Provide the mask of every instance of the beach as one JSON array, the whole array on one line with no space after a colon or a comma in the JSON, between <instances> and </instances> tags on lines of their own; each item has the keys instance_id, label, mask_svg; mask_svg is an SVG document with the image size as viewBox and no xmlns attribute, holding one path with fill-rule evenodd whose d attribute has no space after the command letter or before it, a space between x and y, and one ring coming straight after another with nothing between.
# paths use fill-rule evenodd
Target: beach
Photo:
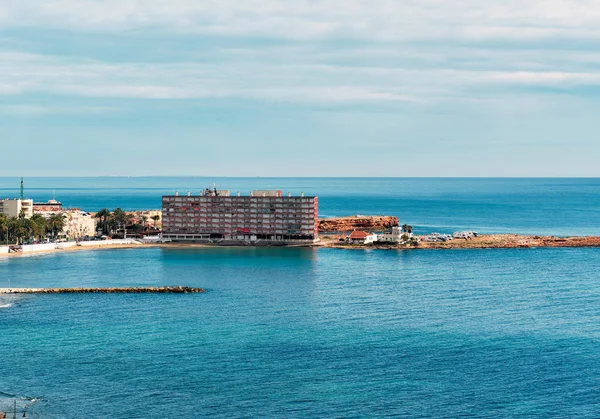
<instances>
[{"instance_id":1,"label":"beach","mask_svg":"<svg viewBox=\"0 0 600 419\"><path fill-rule=\"evenodd\" d=\"M444 242L431 242L421 241L414 245L393 244L387 243L362 245L350 244L341 241L347 236L343 233L323 235L318 242L308 245L287 247L308 247L346 249L386 249L390 250L449 249L500 249L523 248L600 247L600 236L586 236L564 237L509 234L487 234L469 239L455 239ZM86 251L87 250L149 248L177 249L182 248L210 248L243 247L248 246L226 246L213 243L193 243L189 242L145 243L134 241L125 244L121 243L112 243L108 241L98 241L96 242L86 242L85 246L72 245L67 247L41 250L24 253L1 253L0 257L25 257L43 254ZM277 248L283 246L273 246Z\"/></svg>"}]
</instances>

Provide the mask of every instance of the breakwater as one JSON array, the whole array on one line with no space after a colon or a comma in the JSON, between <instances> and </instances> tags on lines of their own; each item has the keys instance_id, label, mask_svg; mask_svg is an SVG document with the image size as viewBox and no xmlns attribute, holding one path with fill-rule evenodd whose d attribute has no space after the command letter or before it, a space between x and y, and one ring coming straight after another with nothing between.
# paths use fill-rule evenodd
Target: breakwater
<instances>
[{"instance_id":1,"label":"breakwater","mask_svg":"<svg viewBox=\"0 0 600 419\"><path fill-rule=\"evenodd\" d=\"M163 287L134 287L112 288L0 288L0 294L73 294L96 293L155 293L176 294L199 293L203 293L206 291L201 288L182 286L167 286Z\"/></svg>"}]
</instances>

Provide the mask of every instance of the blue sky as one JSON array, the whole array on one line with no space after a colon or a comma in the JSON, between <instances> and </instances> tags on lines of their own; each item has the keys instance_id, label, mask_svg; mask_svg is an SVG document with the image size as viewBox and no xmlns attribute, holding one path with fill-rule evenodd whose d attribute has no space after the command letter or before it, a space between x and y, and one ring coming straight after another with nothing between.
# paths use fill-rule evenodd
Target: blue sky
<instances>
[{"instance_id":1,"label":"blue sky","mask_svg":"<svg viewBox=\"0 0 600 419\"><path fill-rule=\"evenodd\" d=\"M0 176L200 175L209 176L599 176L600 147L597 118L600 113L600 8L591 0L482 1L300 0L207 1L179 0L5 0L0 3L0 152Z\"/></svg>"}]
</instances>

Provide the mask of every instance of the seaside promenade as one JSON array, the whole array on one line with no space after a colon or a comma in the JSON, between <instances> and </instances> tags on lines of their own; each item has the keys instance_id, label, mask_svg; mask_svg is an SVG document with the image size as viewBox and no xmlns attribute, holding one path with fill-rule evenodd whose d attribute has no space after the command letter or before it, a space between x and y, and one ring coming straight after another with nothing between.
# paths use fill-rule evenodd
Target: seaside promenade
<instances>
[{"instance_id":1,"label":"seaside promenade","mask_svg":"<svg viewBox=\"0 0 600 419\"><path fill-rule=\"evenodd\" d=\"M308 245L292 247L306 247L346 249L373 249L402 250L411 249L415 250L454 249L495 249L548 247L546 248L569 247L600 247L600 236L566 237L521 235L517 234L485 234L469 240L456 239L445 242L431 242L421 241L415 244L372 243L366 244L351 244L345 241L346 233L321 235L319 242ZM227 247L217 243L206 243L152 242L146 243L136 240L126 239L122 240L111 240L84 242L78 243L74 242L40 245L31 245L23 246L23 252L9 252L9 246L0 246L0 257L24 257L51 253L88 250L148 248L176 249L181 248L204 248Z\"/></svg>"}]
</instances>

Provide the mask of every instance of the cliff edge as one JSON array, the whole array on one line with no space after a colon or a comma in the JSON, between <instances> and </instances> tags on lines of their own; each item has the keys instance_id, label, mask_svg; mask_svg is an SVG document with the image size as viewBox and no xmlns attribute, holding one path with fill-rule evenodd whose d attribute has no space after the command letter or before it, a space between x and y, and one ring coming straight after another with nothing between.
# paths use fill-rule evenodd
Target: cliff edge
<instances>
[{"instance_id":1,"label":"cliff edge","mask_svg":"<svg viewBox=\"0 0 600 419\"><path fill-rule=\"evenodd\" d=\"M399 218L392 216L371 216L357 215L356 216L329 218L319 219L319 232L342 232L356 230L362 230L373 231L386 230L399 225Z\"/></svg>"}]
</instances>

